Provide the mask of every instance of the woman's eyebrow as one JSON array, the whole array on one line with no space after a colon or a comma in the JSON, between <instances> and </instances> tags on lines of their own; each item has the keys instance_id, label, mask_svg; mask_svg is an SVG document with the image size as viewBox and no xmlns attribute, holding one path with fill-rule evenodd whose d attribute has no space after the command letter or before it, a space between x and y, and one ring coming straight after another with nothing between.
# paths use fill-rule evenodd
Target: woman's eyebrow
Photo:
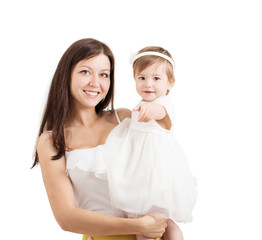
<instances>
[{"instance_id":1,"label":"woman's eyebrow","mask_svg":"<svg viewBox=\"0 0 262 240\"><path fill-rule=\"evenodd\" d=\"M92 68L86 65L82 65L78 66L81 67Z\"/></svg>"},{"instance_id":2,"label":"woman's eyebrow","mask_svg":"<svg viewBox=\"0 0 262 240\"><path fill-rule=\"evenodd\" d=\"M84 67L92 69L93 68L87 65L81 65L78 67ZM109 71L110 73L110 69L102 69L99 71Z\"/></svg>"}]
</instances>

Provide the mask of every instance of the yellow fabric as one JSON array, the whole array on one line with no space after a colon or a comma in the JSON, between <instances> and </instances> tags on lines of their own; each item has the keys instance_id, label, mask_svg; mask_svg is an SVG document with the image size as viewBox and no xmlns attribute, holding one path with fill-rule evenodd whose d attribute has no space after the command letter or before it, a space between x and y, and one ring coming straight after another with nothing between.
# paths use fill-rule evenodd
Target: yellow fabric
<instances>
[{"instance_id":1,"label":"yellow fabric","mask_svg":"<svg viewBox=\"0 0 262 240\"><path fill-rule=\"evenodd\" d=\"M125 235L109 236L95 236L83 235L83 236L82 240L91 240L92 237L92 240L136 240L136 236L134 235ZM157 238L156 240L161 240L161 238Z\"/></svg>"},{"instance_id":2,"label":"yellow fabric","mask_svg":"<svg viewBox=\"0 0 262 240\"><path fill-rule=\"evenodd\" d=\"M92 239L93 240L136 240L136 236L134 235L125 235L109 236L94 236L84 235L82 240L90 240L87 238L91 237Z\"/></svg>"}]
</instances>

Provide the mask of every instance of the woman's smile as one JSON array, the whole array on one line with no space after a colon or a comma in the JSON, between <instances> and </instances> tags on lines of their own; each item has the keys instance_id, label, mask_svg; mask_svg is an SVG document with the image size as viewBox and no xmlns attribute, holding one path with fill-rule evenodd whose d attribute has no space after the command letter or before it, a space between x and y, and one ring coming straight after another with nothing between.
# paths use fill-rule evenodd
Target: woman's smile
<instances>
[{"instance_id":1,"label":"woman's smile","mask_svg":"<svg viewBox=\"0 0 262 240\"><path fill-rule=\"evenodd\" d=\"M100 94L100 92L98 91L84 90L83 90L86 94L88 96L94 98Z\"/></svg>"}]
</instances>

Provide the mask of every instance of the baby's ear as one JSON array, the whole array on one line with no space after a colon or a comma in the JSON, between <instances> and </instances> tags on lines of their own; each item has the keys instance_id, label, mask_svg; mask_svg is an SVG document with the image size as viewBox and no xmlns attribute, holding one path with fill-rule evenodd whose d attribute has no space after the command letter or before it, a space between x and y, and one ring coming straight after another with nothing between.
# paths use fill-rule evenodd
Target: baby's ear
<instances>
[{"instance_id":1,"label":"baby's ear","mask_svg":"<svg viewBox=\"0 0 262 240\"><path fill-rule=\"evenodd\" d=\"M169 78L168 85L168 90L171 90L172 86L173 87L175 83L175 78L174 77L170 79Z\"/></svg>"}]
</instances>

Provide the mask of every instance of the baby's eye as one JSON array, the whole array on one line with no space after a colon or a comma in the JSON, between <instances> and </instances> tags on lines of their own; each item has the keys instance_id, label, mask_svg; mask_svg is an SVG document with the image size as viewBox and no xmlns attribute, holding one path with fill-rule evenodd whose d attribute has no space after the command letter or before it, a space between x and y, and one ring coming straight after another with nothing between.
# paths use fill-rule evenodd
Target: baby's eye
<instances>
[{"instance_id":1,"label":"baby's eye","mask_svg":"<svg viewBox=\"0 0 262 240\"><path fill-rule=\"evenodd\" d=\"M140 77L137 79L141 80L145 80L145 77Z\"/></svg>"},{"instance_id":2,"label":"baby's eye","mask_svg":"<svg viewBox=\"0 0 262 240\"><path fill-rule=\"evenodd\" d=\"M88 75L91 73L87 70L82 70L81 73Z\"/></svg>"},{"instance_id":3,"label":"baby's eye","mask_svg":"<svg viewBox=\"0 0 262 240\"><path fill-rule=\"evenodd\" d=\"M160 78L158 77L154 77L154 80L160 80Z\"/></svg>"}]
</instances>

